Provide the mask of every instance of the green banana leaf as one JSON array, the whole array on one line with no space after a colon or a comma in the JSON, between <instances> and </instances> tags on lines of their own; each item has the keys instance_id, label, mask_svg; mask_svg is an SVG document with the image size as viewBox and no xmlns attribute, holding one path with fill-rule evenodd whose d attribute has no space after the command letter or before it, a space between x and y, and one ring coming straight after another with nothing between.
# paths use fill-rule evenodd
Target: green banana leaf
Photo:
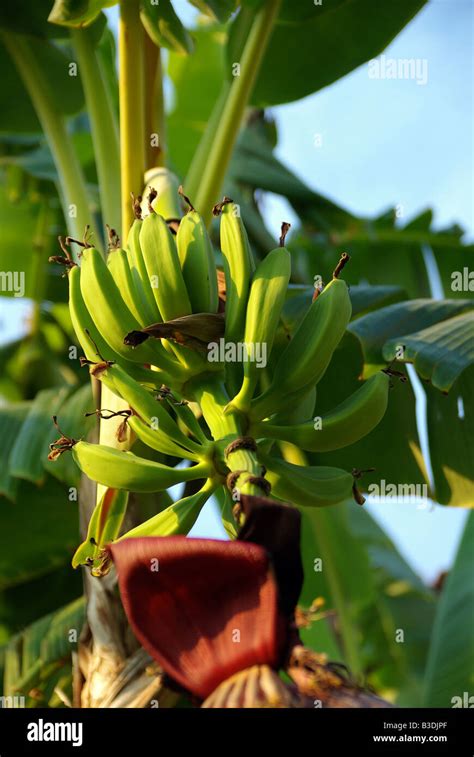
<instances>
[{"instance_id":1,"label":"green banana leaf","mask_svg":"<svg viewBox=\"0 0 474 757\"><path fill-rule=\"evenodd\" d=\"M465 507L474 507L473 465L474 455L474 370L472 366L464 371L447 396L427 384L425 390L427 397L427 420L428 438L437 500L443 504Z\"/></svg>"},{"instance_id":2,"label":"green banana leaf","mask_svg":"<svg viewBox=\"0 0 474 757\"><path fill-rule=\"evenodd\" d=\"M63 37L67 36L66 31L48 24L48 15L51 9L51 0L36 0L32 3L28 0L15 0L15 2L5 2L0 4L0 29L10 32L33 35L39 37ZM70 0L71 3L77 3L77 0Z\"/></svg>"},{"instance_id":3,"label":"green banana leaf","mask_svg":"<svg viewBox=\"0 0 474 757\"><path fill-rule=\"evenodd\" d=\"M393 358L394 348L408 343L413 333L416 342L416 332L427 330L431 327L468 311L474 309L474 300L435 300L415 299L394 304L367 315L350 324L349 330L358 337L362 345L366 365L370 369L384 365ZM433 354L436 349L436 333L426 335L426 342L433 341ZM461 351L455 347L450 353L451 359L461 359ZM452 320L445 324L448 328L455 325ZM446 354L449 350L449 340L443 350ZM391 345L392 349L384 349L387 342ZM469 337L469 326L466 331ZM420 341L424 341L423 334ZM439 338L443 337L442 331Z\"/></svg>"},{"instance_id":4,"label":"green banana leaf","mask_svg":"<svg viewBox=\"0 0 474 757\"><path fill-rule=\"evenodd\" d=\"M237 0L190 0L191 4L200 10L204 14L221 23L225 23L238 5ZM257 6L262 0L244 0L243 4Z\"/></svg>"},{"instance_id":5,"label":"green banana leaf","mask_svg":"<svg viewBox=\"0 0 474 757\"><path fill-rule=\"evenodd\" d=\"M34 577L30 580L1 591L0 596L0 646L8 641L11 636L24 628L31 623L61 606L79 597L82 592L82 577L80 571L71 571L70 564L64 564L42 576Z\"/></svg>"},{"instance_id":6,"label":"green banana leaf","mask_svg":"<svg viewBox=\"0 0 474 757\"><path fill-rule=\"evenodd\" d=\"M31 402L20 402L6 405L0 408L0 425L1 433L0 456L0 495L12 501L15 501L19 484L19 480L10 474L8 461L11 449L20 430L30 410ZM0 500L2 506L5 504Z\"/></svg>"},{"instance_id":7,"label":"green banana leaf","mask_svg":"<svg viewBox=\"0 0 474 757\"><path fill-rule=\"evenodd\" d=\"M0 158L0 165L17 167L24 171L26 175L42 180L41 188L43 196L49 189L49 194L57 197L57 189L45 182L58 182L58 174L51 152L45 140L40 139L37 147L21 154L11 154ZM90 132L78 127L71 134L71 141L82 168L87 181L93 186L97 186L94 151ZM51 238L47 240L57 249L57 239Z\"/></svg>"},{"instance_id":8,"label":"green banana leaf","mask_svg":"<svg viewBox=\"0 0 474 757\"><path fill-rule=\"evenodd\" d=\"M472 692L474 681L474 585L472 578L472 557L474 550L474 513L471 513L467 522L465 528L454 564L444 585L433 629L426 671L423 706L434 707L471 706L462 703L466 691L468 697ZM454 699L458 697L459 703Z\"/></svg>"},{"instance_id":9,"label":"green banana leaf","mask_svg":"<svg viewBox=\"0 0 474 757\"><path fill-rule=\"evenodd\" d=\"M59 423L62 432L72 438L87 438L95 424L95 417L91 416L86 419L85 414L94 411L91 384L88 382L68 396L66 400L60 405L59 414ZM57 430L50 423L50 429L43 445L41 456L45 471L66 485L78 487L80 480L80 472L74 462L71 455L63 455L58 460L52 461L47 460L49 444L59 437Z\"/></svg>"},{"instance_id":10,"label":"green banana leaf","mask_svg":"<svg viewBox=\"0 0 474 757\"><path fill-rule=\"evenodd\" d=\"M99 15L103 8L111 7L116 4L117 0L55 0L52 8L49 0L49 17L46 12L47 19L51 25L57 25L67 27L82 27L90 25Z\"/></svg>"},{"instance_id":11,"label":"green banana leaf","mask_svg":"<svg viewBox=\"0 0 474 757\"><path fill-rule=\"evenodd\" d=\"M400 554L391 540L364 508L348 503L346 507L349 527L354 539L363 544L369 557L372 578L376 588L376 602L365 610L358 621L363 628L363 651L366 667L370 672L369 679L376 689L386 691L393 699L393 689L398 691L396 701L401 706L421 706L422 683L425 669L427 650L436 608L436 597L433 591L427 588L418 576ZM397 634L397 629L403 630L403 642Z\"/></svg>"},{"instance_id":12,"label":"green banana leaf","mask_svg":"<svg viewBox=\"0 0 474 757\"><path fill-rule=\"evenodd\" d=\"M408 706L419 706L429 636L431 632L435 607L435 598L401 556L395 546L367 512L352 502L321 510L303 510L302 549L305 579L300 603L307 607L317 595L326 599L322 609L329 612L329 618L317 620L308 628L302 629L302 640L316 650L324 652L334 659L344 661L359 678L364 678L379 693L393 700L396 696ZM403 643L397 642L397 632L400 628L404 633ZM335 653L333 646L338 639L342 647Z\"/></svg>"},{"instance_id":13,"label":"green banana leaf","mask_svg":"<svg viewBox=\"0 0 474 757\"><path fill-rule=\"evenodd\" d=\"M150 3L149 0L144 0L141 4L141 16L142 22L148 34L157 46L169 49L179 54L185 55L193 52L193 41L190 35L184 27L174 10L170 0L162 0L157 4Z\"/></svg>"},{"instance_id":14,"label":"green banana leaf","mask_svg":"<svg viewBox=\"0 0 474 757\"><path fill-rule=\"evenodd\" d=\"M474 291L474 245L459 245L447 248L438 246L434 239L431 246L438 268L442 285L446 296L450 298L458 298L463 299L472 295ZM462 230L455 226L451 231L458 234L459 241L462 234Z\"/></svg>"},{"instance_id":15,"label":"green banana leaf","mask_svg":"<svg viewBox=\"0 0 474 757\"><path fill-rule=\"evenodd\" d=\"M40 391L29 405L21 427L17 427L15 437L7 447L7 438L0 440L0 449L5 458L9 451L7 470L10 477L27 480L38 485L44 482L48 473L70 486L79 486L80 473L70 456L64 456L54 462L48 461L49 446L60 434L53 424L51 416L58 416L61 429L63 433L73 438L86 437L94 425L94 417L84 418L86 412L93 412L91 386L87 383L73 392L70 386L57 387Z\"/></svg>"},{"instance_id":16,"label":"green banana leaf","mask_svg":"<svg viewBox=\"0 0 474 757\"><path fill-rule=\"evenodd\" d=\"M12 448L9 459L9 470L11 475L38 484L44 483L46 477L45 464L45 441L51 435L52 416L57 414L68 393L68 389L65 387L59 391L55 388L44 390L38 393L32 403L29 412Z\"/></svg>"},{"instance_id":17,"label":"green banana leaf","mask_svg":"<svg viewBox=\"0 0 474 757\"><path fill-rule=\"evenodd\" d=\"M81 110L84 105L84 99L80 76L69 76L70 56L47 40L35 37L28 37L28 43L34 56L36 65L48 82L50 95L53 103L58 112L67 115L71 115ZM41 128L27 92L14 64L11 60L3 44L0 42L0 64L2 71L2 87L0 95L0 133L15 132L40 132Z\"/></svg>"},{"instance_id":18,"label":"green banana leaf","mask_svg":"<svg viewBox=\"0 0 474 757\"><path fill-rule=\"evenodd\" d=\"M5 696L23 695L27 697L26 707L51 705L51 700L55 687L62 678L67 679L63 674L71 669L70 655L76 648L78 639L84 619L84 599L81 597L68 605L38 620L12 639L4 651L4 679L3 692ZM33 699L27 695L33 690L37 690Z\"/></svg>"},{"instance_id":19,"label":"green banana leaf","mask_svg":"<svg viewBox=\"0 0 474 757\"><path fill-rule=\"evenodd\" d=\"M13 280L13 290L2 285L1 297L15 297L15 291L25 297L34 298L39 277L45 278L46 295L51 298L55 298L63 292L63 301L67 290L64 280L59 278L51 265L47 262L50 255L57 254L57 242L52 235L48 235L43 241L38 238L37 232L41 222L44 205L25 191L19 202L10 202L7 187L3 185L0 189L0 224L2 231L0 242L0 270L4 272L18 272L24 274L24 279ZM61 224L58 209L53 207L48 203L47 212L50 224ZM34 241L38 239L37 255L33 254ZM24 293L18 286L24 282ZM41 256L41 263L39 267L37 256Z\"/></svg>"},{"instance_id":20,"label":"green banana leaf","mask_svg":"<svg viewBox=\"0 0 474 757\"><path fill-rule=\"evenodd\" d=\"M70 501L66 488L53 478L48 477L42 487L37 487L26 481L20 481L15 504L1 503L0 512L0 532L9 536L2 540L2 549L0 555L0 591L48 573L59 566L69 563L78 540L78 523L77 502Z\"/></svg>"},{"instance_id":21,"label":"green banana leaf","mask_svg":"<svg viewBox=\"0 0 474 757\"><path fill-rule=\"evenodd\" d=\"M327 508L303 508L302 513L302 559L305 579L299 603L309 607L315 598L322 597L325 601L324 609L336 611L336 624L337 634L341 641L341 651L344 661L354 674L362 674L363 664L359 652L362 642L360 630L357 626L357 616L363 607L375 601L374 585L371 576L368 558L362 544L352 540L345 523L345 516L340 505ZM329 652L325 648L316 651ZM351 549L346 552L349 541Z\"/></svg>"},{"instance_id":22,"label":"green banana leaf","mask_svg":"<svg viewBox=\"0 0 474 757\"><path fill-rule=\"evenodd\" d=\"M434 387L444 392L449 391L456 380L468 366L474 364L474 312L470 311L402 337L405 349L402 357L402 361L413 363L416 370L422 378L431 382ZM388 361L393 360L396 356L400 338L388 340L383 349L383 356ZM471 307L474 308L474 301L471 301ZM445 300L445 304L453 301ZM459 303L465 303L464 299Z\"/></svg>"},{"instance_id":23,"label":"green banana leaf","mask_svg":"<svg viewBox=\"0 0 474 757\"><path fill-rule=\"evenodd\" d=\"M284 2L274 28L252 96L252 104L263 107L297 100L319 90L344 76L365 62L381 53L384 49L424 5L425 0L403 0L397 3L379 4L371 0L325 0L320 4ZM233 49L232 37L238 34L243 17L241 12L231 25L229 47Z\"/></svg>"}]
</instances>

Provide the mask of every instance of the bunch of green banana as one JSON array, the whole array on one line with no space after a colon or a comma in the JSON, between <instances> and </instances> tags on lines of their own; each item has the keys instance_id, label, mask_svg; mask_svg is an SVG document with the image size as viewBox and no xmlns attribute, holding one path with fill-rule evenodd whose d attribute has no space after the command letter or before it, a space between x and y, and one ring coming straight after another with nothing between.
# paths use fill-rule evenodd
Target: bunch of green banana
<instances>
[{"instance_id":1,"label":"bunch of green banana","mask_svg":"<svg viewBox=\"0 0 474 757\"><path fill-rule=\"evenodd\" d=\"M173 176L162 169L149 182L159 181L163 196L150 189L144 200L135 199L136 216L123 249L113 233L107 259L95 248L84 245L79 267L68 261L71 319L91 373L124 402L122 413L141 454L62 436L52 447L52 459L69 449L82 472L107 489L91 518L88 537L75 554L74 565L87 564L100 573L102 554L107 542L132 536L188 533L206 500L214 494L220 503L223 524L232 539L238 532L237 494L267 494L271 485L273 496L302 507L327 506L349 498L354 490L354 474L335 468L298 466L290 450L329 451L351 446L377 426L386 411L390 379L388 373L378 372L332 411L318 417L317 384L322 378L351 318L351 304L347 284L338 276L349 256L343 255L332 279L308 305L304 314L283 339L275 338L281 331L281 313L287 297L291 271L291 256L284 243L289 224L283 224L280 244L256 266L237 204L226 198L213 209L220 218L220 237L225 273L225 315L211 238L204 224ZM121 537L120 533L128 492L153 492L196 480L204 481L199 491L180 500ZM227 346L245 345L241 362L229 362L226 357L214 365L207 353L215 327ZM265 346L265 371L255 358L255 345ZM181 196L189 207L181 220Z\"/></svg>"}]
</instances>

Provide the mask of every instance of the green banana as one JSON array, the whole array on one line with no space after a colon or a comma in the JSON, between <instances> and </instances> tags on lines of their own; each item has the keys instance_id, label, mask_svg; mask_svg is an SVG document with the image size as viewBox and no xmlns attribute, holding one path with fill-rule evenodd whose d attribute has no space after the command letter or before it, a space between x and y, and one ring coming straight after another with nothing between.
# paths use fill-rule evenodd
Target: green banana
<instances>
[{"instance_id":1,"label":"green banana","mask_svg":"<svg viewBox=\"0 0 474 757\"><path fill-rule=\"evenodd\" d=\"M186 401L182 401L174 399L171 393L165 396L169 407L176 413L177 418L184 426L195 438L200 443L205 445L209 444L209 440L199 424L198 420Z\"/></svg>"},{"instance_id":2,"label":"green banana","mask_svg":"<svg viewBox=\"0 0 474 757\"><path fill-rule=\"evenodd\" d=\"M140 219L135 219L129 231L127 242L127 246L130 263L130 267L141 302L141 307L143 314L143 318L147 325L161 321L160 313L156 303L140 245L140 232L143 221Z\"/></svg>"},{"instance_id":3,"label":"green banana","mask_svg":"<svg viewBox=\"0 0 474 757\"><path fill-rule=\"evenodd\" d=\"M247 235L241 219L239 206L230 201L217 206L221 212L220 233L221 248L224 259L226 286L226 323L225 340L236 343L241 341L244 333L248 294L251 280L255 266Z\"/></svg>"},{"instance_id":4,"label":"green banana","mask_svg":"<svg viewBox=\"0 0 474 757\"><path fill-rule=\"evenodd\" d=\"M86 539L77 549L72 559L72 565L74 569L81 565L90 565L95 560L100 558L100 553L104 546L117 538L121 528L127 507L129 491L107 488L94 509L90 519Z\"/></svg>"},{"instance_id":5,"label":"green banana","mask_svg":"<svg viewBox=\"0 0 474 757\"><path fill-rule=\"evenodd\" d=\"M83 441L77 441L72 448L73 458L82 472L94 481L108 487L146 493L162 491L178 483L209 477L212 471L211 463L204 461L188 468L173 468L136 456L132 453L103 445L90 443Z\"/></svg>"},{"instance_id":6,"label":"green banana","mask_svg":"<svg viewBox=\"0 0 474 757\"><path fill-rule=\"evenodd\" d=\"M346 283L341 279L333 278L323 291L312 303L290 342L276 364L270 387L252 402L250 417L255 420L260 420L284 408L288 400L287 394L292 394L305 387L309 387L316 384L324 374L333 354L345 331L351 316L351 303Z\"/></svg>"},{"instance_id":7,"label":"green banana","mask_svg":"<svg viewBox=\"0 0 474 757\"><path fill-rule=\"evenodd\" d=\"M271 421L272 425L280 425L289 426L307 421L309 418L313 418L316 403L317 391L316 386L312 386L308 389L300 390L293 395L288 395L287 400L288 408L274 416Z\"/></svg>"},{"instance_id":8,"label":"green banana","mask_svg":"<svg viewBox=\"0 0 474 757\"><path fill-rule=\"evenodd\" d=\"M143 308L140 293L138 289L129 264L127 253L123 248L114 248L109 251L107 258L107 265L112 275L116 285L126 305L139 324L143 327L149 325L146 316L146 312Z\"/></svg>"},{"instance_id":9,"label":"green banana","mask_svg":"<svg viewBox=\"0 0 474 757\"><path fill-rule=\"evenodd\" d=\"M123 341L126 334L133 330L139 330L140 326L124 302L111 274L99 251L93 248L88 248L83 251L81 266L81 290L84 301L98 329L113 349L120 355L128 360L155 365L171 377L179 367L177 361L170 357L159 342L142 344L135 349L125 346Z\"/></svg>"},{"instance_id":10,"label":"green banana","mask_svg":"<svg viewBox=\"0 0 474 757\"><path fill-rule=\"evenodd\" d=\"M112 383L113 391L125 400L135 413L139 415L144 422L153 428L157 426L161 432L170 438L178 445L189 451L201 454L203 453L203 447L186 436L179 428L162 405L160 401L155 399L143 386L132 378L119 365L115 364L110 366L99 375L100 380L106 379Z\"/></svg>"},{"instance_id":11,"label":"green banana","mask_svg":"<svg viewBox=\"0 0 474 757\"><path fill-rule=\"evenodd\" d=\"M162 320L167 321L191 313L191 306L180 265L178 254L174 240L164 219L159 215L153 212L143 220L140 232L140 244L147 271L154 295Z\"/></svg>"},{"instance_id":12,"label":"green banana","mask_svg":"<svg viewBox=\"0 0 474 757\"><path fill-rule=\"evenodd\" d=\"M271 352L291 273L291 257L288 251L283 247L279 247L268 254L258 266L253 278L248 301L245 326L244 341L248 351L255 349L257 345L265 346L267 358ZM240 391L233 399L229 407L233 408L245 413L250 409L250 404L259 376L259 371L257 363L254 359L247 359L243 365L244 378Z\"/></svg>"},{"instance_id":13,"label":"green banana","mask_svg":"<svg viewBox=\"0 0 474 757\"><path fill-rule=\"evenodd\" d=\"M351 497L354 480L351 474L339 468L318 466L300 466L275 458L263 453L259 450L259 460L265 465L266 471L265 475L272 487L272 493L278 498L301 506L316 507L321 507L335 504Z\"/></svg>"},{"instance_id":14,"label":"green banana","mask_svg":"<svg viewBox=\"0 0 474 757\"><path fill-rule=\"evenodd\" d=\"M187 535L195 523L204 505L218 485L213 479L207 479L203 487L196 493L181 499L156 515L124 534L118 541L145 536L167 536L183 534Z\"/></svg>"},{"instance_id":15,"label":"green banana","mask_svg":"<svg viewBox=\"0 0 474 757\"><path fill-rule=\"evenodd\" d=\"M223 526L229 538L233 540L237 538L238 531L234 517L232 512L235 502L233 501L230 493L226 487L220 487L216 490L215 494L221 513L221 518Z\"/></svg>"},{"instance_id":16,"label":"green banana","mask_svg":"<svg viewBox=\"0 0 474 757\"><path fill-rule=\"evenodd\" d=\"M178 445L169 438L159 427L155 429L146 423L140 418L132 414L128 419L128 425L136 435L138 439L151 448L166 455L170 455L174 457L191 459L190 460L198 461L203 458L196 453L188 450Z\"/></svg>"},{"instance_id":17,"label":"green banana","mask_svg":"<svg viewBox=\"0 0 474 757\"><path fill-rule=\"evenodd\" d=\"M176 238L177 249L185 283L188 291L193 313L216 313L218 308L218 298L217 273L212 245L204 223L200 215L191 207L187 214L181 219Z\"/></svg>"},{"instance_id":18,"label":"green banana","mask_svg":"<svg viewBox=\"0 0 474 757\"><path fill-rule=\"evenodd\" d=\"M99 362L102 358L97 354L94 343L103 359L113 361L123 366L127 373L136 380L158 386L165 380L166 375L159 371L152 371L129 361L112 349L102 336L100 331L96 327L82 297L80 282L81 276L81 270L78 266L74 266L68 271L69 291L69 310L73 327L84 354L91 363Z\"/></svg>"},{"instance_id":19,"label":"green banana","mask_svg":"<svg viewBox=\"0 0 474 757\"><path fill-rule=\"evenodd\" d=\"M367 380L358 390L329 413L321 418L321 428L316 427L313 420L306 423L291 425L274 425L268 422L258 423L251 427L250 434L258 438L271 438L290 442L302 449L307 451L320 452L336 450L354 443L368 434L375 428L384 416L388 401L388 393L390 380L387 374L381 371Z\"/></svg>"}]
</instances>

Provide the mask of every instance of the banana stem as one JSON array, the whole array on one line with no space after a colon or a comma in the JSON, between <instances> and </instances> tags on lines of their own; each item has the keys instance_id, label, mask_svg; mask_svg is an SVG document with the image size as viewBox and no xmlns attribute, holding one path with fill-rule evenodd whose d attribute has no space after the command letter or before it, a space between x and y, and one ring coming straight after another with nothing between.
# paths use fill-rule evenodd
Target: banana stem
<instances>
[{"instance_id":1,"label":"banana stem","mask_svg":"<svg viewBox=\"0 0 474 757\"><path fill-rule=\"evenodd\" d=\"M48 239L49 226L51 222L51 210L48 197L43 195L40 201L40 205L37 219L35 235L33 241L33 254L32 279L34 283L33 304L33 311L31 321L31 333L36 334L40 330L41 322L41 303L45 294L46 272L47 261L44 256L47 245Z\"/></svg>"},{"instance_id":2,"label":"banana stem","mask_svg":"<svg viewBox=\"0 0 474 757\"><path fill-rule=\"evenodd\" d=\"M121 175L122 217L122 238L126 240L129 229L133 221L133 213L130 194L140 195L142 191L145 162L145 149L144 138L145 130L143 43L144 33L140 18L140 7L137 0L121 0L120 5L119 38L119 80L120 126Z\"/></svg>"},{"instance_id":3,"label":"banana stem","mask_svg":"<svg viewBox=\"0 0 474 757\"><path fill-rule=\"evenodd\" d=\"M235 76L231 84L225 92L225 101L222 94L216 104L217 118L213 113L211 117L212 133L205 133L203 140L205 144L205 150L199 151L196 160L196 168L191 167L186 183L186 190L192 198L196 208L202 215L208 225L212 217L212 207L217 201L219 192L222 186L244 113L250 97L272 30L280 6L281 0L267 0L255 17L245 44L241 58L239 75ZM198 174L197 168L204 169Z\"/></svg>"},{"instance_id":4,"label":"banana stem","mask_svg":"<svg viewBox=\"0 0 474 757\"><path fill-rule=\"evenodd\" d=\"M154 106L157 132L159 137L159 148L155 166L166 166L166 120L164 96L163 77L163 69L161 48L158 48L157 65L155 78L154 95Z\"/></svg>"},{"instance_id":5,"label":"banana stem","mask_svg":"<svg viewBox=\"0 0 474 757\"><path fill-rule=\"evenodd\" d=\"M143 58L143 31L139 14L139 3L135 0L121 0L120 7L119 36L119 74L121 201L122 235L123 241L127 239L129 228L133 221L131 193L140 194L142 189L145 159L144 140L144 117ZM107 421L100 421L99 443L114 447L128 448L132 445L130 437L123 445L118 443L116 434L121 418L117 417ZM126 403L102 383L101 390L101 407L116 411L124 410ZM97 502L102 495L104 487L97 485Z\"/></svg>"},{"instance_id":6,"label":"banana stem","mask_svg":"<svg viewBox=\"0 0 474 757\"><path fill-rule=\"evenodd\" d=\"M163 79L161 49L151 39L147 33L145 35L144 77L146 97L145 102L145 129L146 151L146 169L165 165L165 121ZM152 138L156 133L159 144L155 145Z\"/></svg>"},{"instance_id":7,"label":"banana stem","mask_svg":"<svg viewBox=\"0 0 474 757\"><path fill-rule=\"evenodd\" d=\"M100 247L100 238L90 212L84 175L67 130L63 114L58 110L51 96L49 82L38 65L28 41L25 37L9 33L2 35L2 40L15 64L31 99L51 151L58 175L59 191L64 215L70 236L82 238L86 225L90 225L94 235L95 243Z\"/></svg>"},{"instance_id":8,"label":"banana stem","mask_svg":"<svg viewBox=\"0 0 474 757\"><path fill-rule=\"evenodd\" d=\"M224 414L224 409L229 402L229 398L223 385L218 381L200 382L195 389L196 400L200 405L203 415L215 441L224 439L230 443L242 436L240 424L235 414ZM227 455L226 462L231 472L241 472L234 482L234 488L243 494L262 496L262 488L257 484L246 481L250 477L261 477L262 467L257 458L256 454L253 450L238 448Z\"/></svg>"},{"instance_id":9,"label":"banana stem","mask_svg":"<svg viewBox=\"0 0 474 757\"><path fill-rule=\"evenodd\" d=\"M102 214L103 220L116 229L120 229L120 160L118 126L108 94L91 30L87 28L72 30L72 37L85 94L88 113L90 121L99 185Z\"/></svg>"},{"instance_id":10,"label":"banana stem","mask_svg":"<svg viewBox=\"0 0 474 757\"><path fill-rule=\"evenodd\" d=\"M325 508L314 508L311 518L316 528L317 537L325 567L325 573L339 621L339 627L345 659L350 670L356 675L360 675L364 671L360 658L353 624L351 620L350 613L340 583L337 566L333 558L333 552L331 544L331 534L328 528L328 513ZM294 445L284 442L279 445L285 461L304 466L308 464L305 453Z\"/></svg>"}]
</instances>

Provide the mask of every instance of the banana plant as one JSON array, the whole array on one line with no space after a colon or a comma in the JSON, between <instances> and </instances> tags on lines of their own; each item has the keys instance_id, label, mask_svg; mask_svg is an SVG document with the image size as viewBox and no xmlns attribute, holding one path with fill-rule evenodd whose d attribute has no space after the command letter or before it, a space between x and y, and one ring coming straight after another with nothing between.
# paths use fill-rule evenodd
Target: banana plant
<instances>
[{"instance_id":1,"label":"banana plant","mask_svg":"<svg viewBox=\"0 0 474 757\"><path fill-rule=\"evenodd\" d=\"M197 3L207 22L188 31L169 2L125 0L118 2L41 2L32 13L21 0L16 15L0 10L0 51L19 106L4 110L2 156L11 196L19 180L37 191L37 248L32 341L55 356L55 371L44 389L1 411L14 446L5 451L0 493L18 501L25 495L23 480L74 492L79 485L80 538L71 546L71 517L50 547L51 569L73 552L72 568L83 570L86 604L65 592L63 614L80 626L83 612L88 633L75 637L74 673L84 683L72 693L70 669L64 670L65 643L54 653L46 642L36 666L21 654L25 639L11 621L3 623L9 642L2 656L6 696L32 691L49 706L174 706L184 702L205 707L321 706L382 707L398 696L405 703L444 701L434 670L447 605L422 583L371 520L348 515L364 503L380 433L406 446L414 477L428 480L416 433L413 398L403 364L409 363L439 391L457 390L474 360L471 300L455 299L436 304L427 299L425 269L420 273L420 245L464 249L457 232L433 233L427 220L400 230L391 219L359 219L307 187L273 156L271 126L258 109L297 99L325 87L380 52L424 5L423 0L408 0L379 14L364 0L300 8L285 0ZM408 275L361 286L361 259L372 272L371 246L379 242L414 250ZM472 504L474 487L463 456L441 475L442 455L437 454L433 495L441 504ZM270 233L255 201L258 188L286 195L302 225L287 245L288 223ZM424 649L382 656L381 642L414 612L421 614ZM216 500L228 541L187 538L204 506ZM368 28L363 42L334 52L328 42L334 29L350 42L354 19ZM42 554L24 572L5 577L5 589L36 580ZM165 68L177 91L172 112L165 112ZM109 24L118 9L118 71L115 67L115 39ZM53 218L60 227L60 250L51 248ZM234 644L226 631L237 622L244 644ZM363 587L343 564L353 554ZM454 572L464 569L467 549L464 540ZM78 347L74 361L64 360L65 344ZM179 484L184 492L175 502L166 491ZM467 680L459 671L451 676L461 691ZM322 555L326 568L319 578L313 564ZM61 300L52 308L44 304L53 290ZM203 59L213 62L203 89ZM319 281L314 287L314 253L319 255ZM166 686L165 672L180 688L180 694ZM29 134L24 143L11 137L12 130ZM397 603L390 588L397 583L403 600ZM9 379L14 375L11 355L5 356ZM455 574L448 585L451 596L459 581ZM280 50L291 42L283 68ZM290 687L278 673L283 669L293 681ZM439 438L433 417L429 438ZM43 626L33 625L35 644ZM383 459L378 476L391 464ZM121 602L113 591L118 580Z\"/></svg>"}]
</instances>

